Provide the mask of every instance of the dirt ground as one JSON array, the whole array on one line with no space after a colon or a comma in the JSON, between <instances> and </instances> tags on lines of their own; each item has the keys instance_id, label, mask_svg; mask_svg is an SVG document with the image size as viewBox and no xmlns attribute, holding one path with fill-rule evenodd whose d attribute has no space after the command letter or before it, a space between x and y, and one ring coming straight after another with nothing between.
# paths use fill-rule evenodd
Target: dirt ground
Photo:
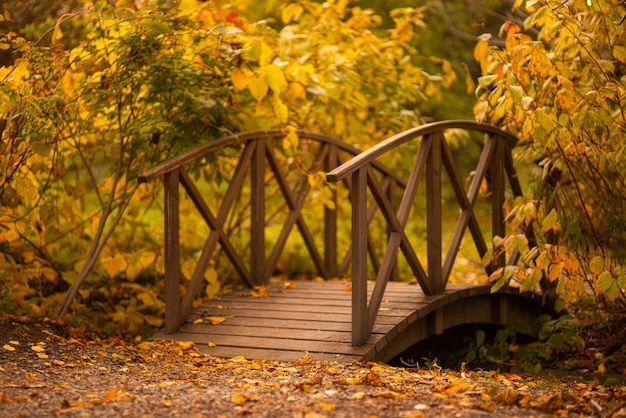
<instances>
[{"instance_id":1,"label":"dirt ground","mask_svg":"<svg viewBox=\"0 0 626 418\"><path fill-rule=\"evenodd\" d=\"M311 361L306 358L294 363L247 360L243 358L219 359L199 354L191 344L170 342L132 345L117 340L95 341L64 336L64 329L32 322L11 321L0 324L0 417L163 417L167 416L204 417L434 417L518 417L571 416L626 417L626 387L608 376L551 375L529 376L491 371L471 371L461 372L436 369L426 370L398 368L372 363L341 364Z\"/></svg>"}]
</instances>

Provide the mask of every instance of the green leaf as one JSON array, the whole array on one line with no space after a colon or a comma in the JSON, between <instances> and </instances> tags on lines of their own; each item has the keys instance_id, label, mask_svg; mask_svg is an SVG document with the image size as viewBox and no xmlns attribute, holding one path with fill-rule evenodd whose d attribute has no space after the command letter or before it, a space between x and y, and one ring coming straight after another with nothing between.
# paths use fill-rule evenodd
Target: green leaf
<instances>
[{"instance_id":1,"label":"green leaf","mask_svg":"<svg viewBox=\"0 0 626 418\"><path fill-rule=\"evenodd\" d=\"M616 284L610 272L606 271L604 271L598 276L597 283L598 289L599 289L601 293L609 293L609 291L614 284Z\"/></svg>"},{"instance_id":2,"label":"green leaf","mask_svg":"<svg viewBox=\"0 0 626 418\"><path fill-rule=\"evenodd\" d=\"M498 75L490 75L486 76L483 76L478 78L479 86L483 88L489 87L492 84L498 79Z\"/></svg>"},{"instance_id":3,"label":"green leaf","mask_svg":"<svg viewBox=\"0 0 626 418\"><path fill-rule=\"evenodd\" d=\"M599 275L605 268L605 261L604 257L600 256L596 256L594 257L593 257L589 264L589 268L592 273L596 275Z\"/></svg>"},{"instance_id":4,"label":"green leaf","mask_svg":"<svg viewBox=\"0 0 626 418\"><path fill-rule=\"evenodd\" d=\"M479 347L483 345L485 341L485 332L482 330L480 329L475 332L475 337L477 346Z\"/></svg>"},{"instance_id":5,"label":"green leaf","mask_svg":"<svg viewBox=\"0 0 626 418\"><path fill-rule=\"evenodd\" d=\"M553 349L558 350L562 347L564 343L564 339L563 335L559 334L552 334L549 338L547 342L549 346Z\"/></svg>"},{"instance_id":6,"label":"green leaf","mask_svg":"<svg viewBox=\"0 0 626 418\"><path fill-rule=\"evenodd\" d=\"M542 220L541 224L543 232L547 232L551 230L553 230L558 231L560 228L558 224L558 216L556 211L553 207L546 217Z\"/></svg>"}]
</instances>

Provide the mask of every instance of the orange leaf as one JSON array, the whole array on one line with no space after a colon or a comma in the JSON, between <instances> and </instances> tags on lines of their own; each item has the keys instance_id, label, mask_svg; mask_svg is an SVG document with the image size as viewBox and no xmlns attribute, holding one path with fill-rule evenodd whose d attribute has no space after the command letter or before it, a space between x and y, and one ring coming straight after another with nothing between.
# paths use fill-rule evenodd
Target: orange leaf
<instances>
[{"instance_id":1,"label":"orange leaf","mask_svg":"<svg viewBox=\"0 0 626 418\"><path fill-rule=\"evenodd\" d=\"M261 298L266 297L270 297L270 295L265 286L266 285L263 285L259 286L254 286L253 290L250 294L252 295L250 296Z\"/></svg>"},{"instance_id":2,"label":"orange leaf","mask_svg":"<svg viewBox=\"0 0 626 418\"><path fill-rule=\"evenodd\" d=\"M0 394L0 402L5 403L9 403L7 404L13 403L13 402L9 395L4 391L1 393Z\"/></svg>"},{"instance_id":3,"label":"orange leaf","mask_svg":"<svg viewBox=\"0 0 626 418\"><path fill-rule=\"evenodd\" d=\"M249 398L245 395L240 393L238 394L234 394L231 398L231 402L236 403L234 404L240 405L244 404L248 399Z\"/></svg>"},{"instance_id":4,"label":"orange leaf","mask_svg":"<svg viewBox=\"0 0 626 418\"><path fill-rule=\"evenodd\" d=\"M207 317L206 320L207 320L213 325L218 325L224 322L227 319L224 317Z\"/></svg>"}]
</instances>

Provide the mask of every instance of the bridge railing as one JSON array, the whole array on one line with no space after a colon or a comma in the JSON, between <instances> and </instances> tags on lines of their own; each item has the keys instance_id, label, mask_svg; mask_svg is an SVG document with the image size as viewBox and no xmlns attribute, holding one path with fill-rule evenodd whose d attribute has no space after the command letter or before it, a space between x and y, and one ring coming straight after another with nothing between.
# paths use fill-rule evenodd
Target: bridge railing
<instances>
[{"instance_id":1,"label":"bridge railing","mask_svg":"<svg viewBox=\"0 0 626 418\"><path fill-rule=\"evenodd\" d=\"M492 236L505 236L505 215L503 206L507 184L513 195L520 196L522 191L514 166L511 152L516 143L516 137L498 128L469 121L447 121L426 124L393 136L357 155L327 174L327 182L351 181L352 230L352 344L359 347L369 338L376 319L387 283L393 276L398 254L402 253L426 296L444 292L464 235L468 227L481 259L489 251L474 209L480 193L481 185L486 178L490 187ZM399 206L393 204L373 168L378 158L392 151L406 142L420 140ZM466 190L446 138L446 132L459 129L486 134L486 140L469 185ZM389 232L386 248L379 267L375 273L376 279L373 291L368 301L367 281L368 277L369 214L368 203L370 195L386 221ZM414 248L415 237L409 236L406 227L416 198L420 181L425 183L426 214L426 227L427 269L423 267ZM442 168L445 169L461 211L452 238L446 242L448 249L444 259L442 236ZM488 274L507 263L506 254L501 254L487 269ZM508 262L515 263L518 254L512 253Z\"/></svg>"},{"instance_id":2,"label":"bridge railing","mask_svg":"<svg viewBox=\"0 0 626 418\"><path fill-rule=\"evenodd\" d=\"M298 139L311 142L302 152L314 156L295 178L284 154L279 153L273 142L286 138L287 131L272 130L247 132L222 138L168 160L139 175L138 182L150 182L162 176L164 185L164 249L166 314L164 332L173 333L183 324L203 284L205 272L216 255L219 246L246 286L251 287L267 283L278 263L293 228L297 228L319 277L332 278L347 274L351 260L351 244L338 249L338 225L341 221L336 206L328 205L319 208L323 222L323 242L313 235L310 220L302 216L311 187L305 176L318 170L328 172L359 152L356 148L329 136L309 132L297 131ZM180 232L182 195L181 186L210 230L189 281L184 283L181 274ZM230 149L229 158L237 157L237 163L230 177L225 179L229 186L221 199L207 194L189 172L188 165L201 160ZM243 196L250 201L245 203L249 208L249 242L244 245L236 245L225 226L234 209L235 202ZM380 163L371 162L371 166L382 178L379 191L402 189L405 185L404 181ZM271 221L271 204L288 206L279 234L272 239L266 235L266 227ZM371 263L377 271L379 263L374 252L370 251ZM351 187L351 179L345 180L349 195ZM370 219L376 207L373 203L370 207Z\"/></svg>"}]
</instances>

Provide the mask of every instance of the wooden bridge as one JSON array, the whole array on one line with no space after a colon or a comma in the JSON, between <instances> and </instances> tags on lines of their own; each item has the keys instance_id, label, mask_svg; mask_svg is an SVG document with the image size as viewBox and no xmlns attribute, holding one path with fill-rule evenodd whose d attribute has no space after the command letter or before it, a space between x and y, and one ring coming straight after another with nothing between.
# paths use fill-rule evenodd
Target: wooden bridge
<instances>
[{"instance_id":1,"label":"wooden bridge","mask_svg":"<svg viewBox=\"0 0 626 418\"><path fill-rule=\"evenodd\" d=\"M341 360L389 360L418 341L462 323L488 323L501 325L520 320L533 324L542 309L539 299L507 287L493 295L488 284L447 284L467 230L479 261L488 252L487 238L506 235L504 204L507 197L523 195L510 153L517 139L499 128L470 121L448 121L423 125L392 137L363 152L334 138L310 132L280 131L257 131L228 136L178 156L138 176L141 183L164 177L166 326L155 338L194 341L200 350L219 357L237 356L295 361L307 354L313 358ZM182 189L208 226L206 239L190 277L182 277L180 241ZM221 296L192 309L193 303L205 283L205 271L221 257L231 265L247 288ZM474 168L463 177L448 142L451 135L478 134L484 145ZM460 208L452 236L443 240L442 180L445 174ZM227 187L209 196L187 170L203 159L210 162L204 167L227 179ZM415 157L404 177L386 167L381 161L399 153ZM487 275L517 260L517 253L499 253L485 269ZM308 270L318 280L278 281L270 280L277 271L287 274ZM479 202L489 202L489 233L484 234L478 209ZM221 153L237 157L237 164L229 172L218 161ZM306 253L306 257L293 253L293 243ZM246 216L235 215L237 208L245 208ZM325 171L327 183L315 181ZM425 268L419 255L426 252ZM352 231L348 238L340 231ZM423 221L422 230L414 221Z\"/></svg>"}]
</instances>

